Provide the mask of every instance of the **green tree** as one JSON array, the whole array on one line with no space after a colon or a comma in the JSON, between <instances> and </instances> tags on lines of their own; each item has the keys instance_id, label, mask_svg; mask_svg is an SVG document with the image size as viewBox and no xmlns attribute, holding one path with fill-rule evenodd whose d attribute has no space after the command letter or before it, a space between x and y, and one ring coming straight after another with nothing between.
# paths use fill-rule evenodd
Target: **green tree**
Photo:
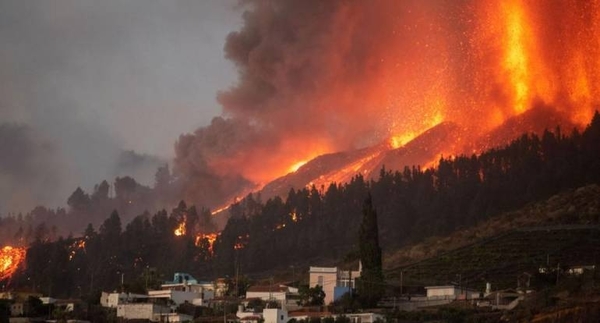
<instances>
[{"instance_id":1,"label":"green tree","mask_svg":"<svg viewBox=\"0 0 600 323\"><path fill-rule=\"evenodd\" d=\"M69 198L68 197L67 204L75 211L84 211L88 209L90 205L90 199L89 195L84 192L80 187L76 187L78 188L73 192Z\"/></svg>"},{"instance_id":2,"label":"green tree","mask_svg":"<svg viewBox=\"0 0 600 323\"><path fill-rule=\"evenodd\" d=\"M314 287L310 287L307 285L303 285L299 287L299 298L298 305L305 306L319 306L324 305L325 292L323 291L322 286L318 285Z\"/></svg>"},{"instance_id":3,"label":"green tree","mask_svg":"<svg viewBox=\"0 0 600 323\"><path fill-rule=\"evenodd\" d=\"M384 289L384 282L382 270L382 252L379 244L379 240L377 214L373 207L371 194L369 192L363 206L363 217L359 233L359 256L362 263L362 271L360 279L358 279L357 290L362 307L374 307L383 295Z\"/></svg>"}]
</instances>

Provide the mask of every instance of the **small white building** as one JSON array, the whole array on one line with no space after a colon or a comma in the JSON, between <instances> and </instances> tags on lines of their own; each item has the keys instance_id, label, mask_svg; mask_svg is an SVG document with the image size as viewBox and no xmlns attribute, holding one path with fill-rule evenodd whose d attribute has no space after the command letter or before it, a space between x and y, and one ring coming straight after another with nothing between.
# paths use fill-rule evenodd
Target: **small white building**
<instances>
[{"instance_id":1,"label":"small white building","mask_svg":"<svg viewBox=\"0 0 600 323\"><path fill-rule=\"evenodd\" d=\"M353 288L355 288L355 280L361 276L362 266L359 262L359 267L357 271L345 270L341 270L336 267L309 267L309 287L321 286L325 294L324 304L329 304L338 299Z\"/></svg>"},{"instance_id":2,"label":"small white building","mask_svg":"<svg viewBox=\"0 0 600 323\"><path fill-rule=\"evenodd\" d=\"M427 294L427 298L431 300L448 299L446 300L469 299L475 299L480 297L480 292L475 290L469 289L462 287L451 285L444 286L429 286L425 287Z\"/></svg>"},{"instance_id":3,"label":"small white building","mask_svg":"<svg viewBox=\"0 0 600 323\"><path fill-rule=\"evenodd\" d=\"M275 308L267 308L263 310L263 314L262 314L264 321L264 323L287 323L288 319L288 314L287 310L283 309Z\"/></svg>"},{"instance_id":4,"label":"small white building","mask_svg":"<svg viewBox=\"0 0 600 323\"><path fill-rule=\"evenodd\" d=\"M284 285L272 286L266 285L268 286L251 286L246 292L246 299L260 299L264 301L275 301L282 305L286 305L289 299L294 297L298 295L298 288L288 286Z\"/></svg>"},{"instance_id":5,"label":"small white building","mask_svg":"<svg viewBox=\"0 0 600 323\"><path fill-rule=\"evenodd\" d=\"M116 308L118 305L128 303L137 302L147 299L148 297L147 295L130 293L112 293L102 292L100 302L103 307Z\"/></svg>"},{"instance_id":6,"label":"small white building","mask_svg":"<svg viewBox=\"0 0 600 323\"><path fill-rule=\"evenodd\" d=\"M206 305L201 293L191 292L187 291L167 290L157 290L155 291L148 291L148 298L153 299L162 299L169 300L173 301L176 305L180 305L186 303L186 302L197 306L201 306Z\"/></svg>"}]
</instances>

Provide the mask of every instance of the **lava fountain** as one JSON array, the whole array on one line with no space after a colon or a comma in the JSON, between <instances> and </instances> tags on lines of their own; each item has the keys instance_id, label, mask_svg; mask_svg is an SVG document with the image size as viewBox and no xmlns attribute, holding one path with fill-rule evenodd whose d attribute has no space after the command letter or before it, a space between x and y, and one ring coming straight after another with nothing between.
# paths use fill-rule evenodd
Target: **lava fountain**
<instances>
[{"instance_id":1,"label":"lava fountain","mask_svg":"<svg viewBox=\"0 0 600 323\"><path fill-rule=\"evenodd\" d=\"M224 52L239 70L239 81L232 87L219 93L218 98L223 108L223 117L214 119L211 125L181 137L176 146L175 172L184 179L183 187L185 199L213 207L227 203L243 189L254 189L297 168L299 164L322 154L363 148L386 142L396 149L436 125L448 122L456 124L462 129L461 142L471 142L500 126L508 119L519 116L539 105L567 117L565 122L585 126L600 102L600 0L529 1L523 0L420 0L328 1L314 0L292 1L249 0L242 5L246 10L242 28L228 36ZM445 150L445 154L463 153L460 142Z\"/></svg>"}]
</instances>

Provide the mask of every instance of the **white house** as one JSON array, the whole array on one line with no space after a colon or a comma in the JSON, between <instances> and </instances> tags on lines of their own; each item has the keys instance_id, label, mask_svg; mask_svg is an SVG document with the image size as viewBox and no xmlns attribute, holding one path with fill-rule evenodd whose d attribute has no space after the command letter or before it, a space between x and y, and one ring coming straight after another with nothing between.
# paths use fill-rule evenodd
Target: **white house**
<instances>
[{"instance_id":1,"label":"white house","mask_svg":"<svg viewBox=\"0 0 600 323\"><path fill-rule=\"evenodd\" d=\"M116 308L118 305L128 303L134 302L138 302L139 300L143 300L148 298L148 296L143 294L123 293L112 293L102 292L100 302L103 307Z\"/></svg>"},{"instance_id":2,"label":"white house","mask_svg":"<svg viewBox=\"0 0 600 323\"><path fill-rule=\"evenodd\" d=\"M462 287L451 285L444 286L431 286L425 287L427 294L427 298L431 300L448 299L446 300L467 299L475 299L480 297L480 292L476 290L469 289Z\"/></svg>"},{"instance_id":3,"label":"white house","mask_svg":"<svg viewBox=\"0 0 600 323\"><path fill-rule=\"evenodd\" d=\"M186 291L168 290L157 290L155 291L148 291L148 298L153 299L162 299L169 300L173 301L176 305L180 305L186 303L186 302L194 305L201 306L205 305L205 303L201 293L191 292Z\"/></svg>"},{"instance_id":4,"label":"white house","mask_svg":"<svg viewBox=\"0 0 600 323\"><path fill-rule=\"evenodd\" d=\"M185 273L175 273L173 281L169 281L162 284L160 290L148 291L148 297L152 299L165 299L172 300L177 306L186 302L194 305L201 306L205 305L206 301L214 298L215 292L214 284L211 282L200 282L190 275Z\"/></svg>"},{"instance_id":5,"label":"white house","mask_svg":"<svg viewBox=\"0 0 600 323\"><path fill-rule=\"evenodd\" d=\"M263 311L263 315L264 323L287 323L288 319L288 314L287 310L283 309L275 308L265 308Z\"/></svg>"},{"instance_id":6,"label":"white house","mask_svg":"<svg viewBox=\"0 0 600 323\"><path fill-rule=\"evenodd\" d=\"M326 295L324 300L325 304L329 304L338 299L353 288L355 288L355 280L360 277L362 269L360 262L359 267L357 271L341 270L336 267L309 267L309 287L321 286Z\"/></svg>"},{"instance_id":7,"label":"white house","mask_svg":"<svg viewBox=\"0 0 600 323\"><path fill-rule=\"evenodd\" d=\"M296 302L298 297L298 288L282 285L272 286L266 285L268 286L251 286L246 292L246 299L253 299L257 298L266 301L275 301L279 303L283 307L295 307L297 306Z\"/></svg>"}]
</instances>

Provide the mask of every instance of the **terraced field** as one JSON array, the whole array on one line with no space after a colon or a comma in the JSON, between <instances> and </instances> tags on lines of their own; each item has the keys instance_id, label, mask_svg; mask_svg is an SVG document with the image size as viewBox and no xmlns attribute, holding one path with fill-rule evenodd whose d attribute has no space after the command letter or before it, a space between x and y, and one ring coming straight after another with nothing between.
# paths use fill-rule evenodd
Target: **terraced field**
<instances>
[{"instance_id":1,"label":"terraced field","mask_svg":"<svg viewBox=\"0 0 600 323\"><path fill-rule=\"evenodd\" d=\"M454 283L483 290L487 281L496 289L517 287L518 278L524 284L528 279L533 287L556 276L557 274L539 275L539 267L548 267L554 270L559 266L563 269L580 265L595 265L600 259L600 227L585 225L523 228L484 240L480 242L411 264L389 270L386 274L386 278L389 283L395 285L413 286L444 285Z\"/></svg>"}]
</instances>

